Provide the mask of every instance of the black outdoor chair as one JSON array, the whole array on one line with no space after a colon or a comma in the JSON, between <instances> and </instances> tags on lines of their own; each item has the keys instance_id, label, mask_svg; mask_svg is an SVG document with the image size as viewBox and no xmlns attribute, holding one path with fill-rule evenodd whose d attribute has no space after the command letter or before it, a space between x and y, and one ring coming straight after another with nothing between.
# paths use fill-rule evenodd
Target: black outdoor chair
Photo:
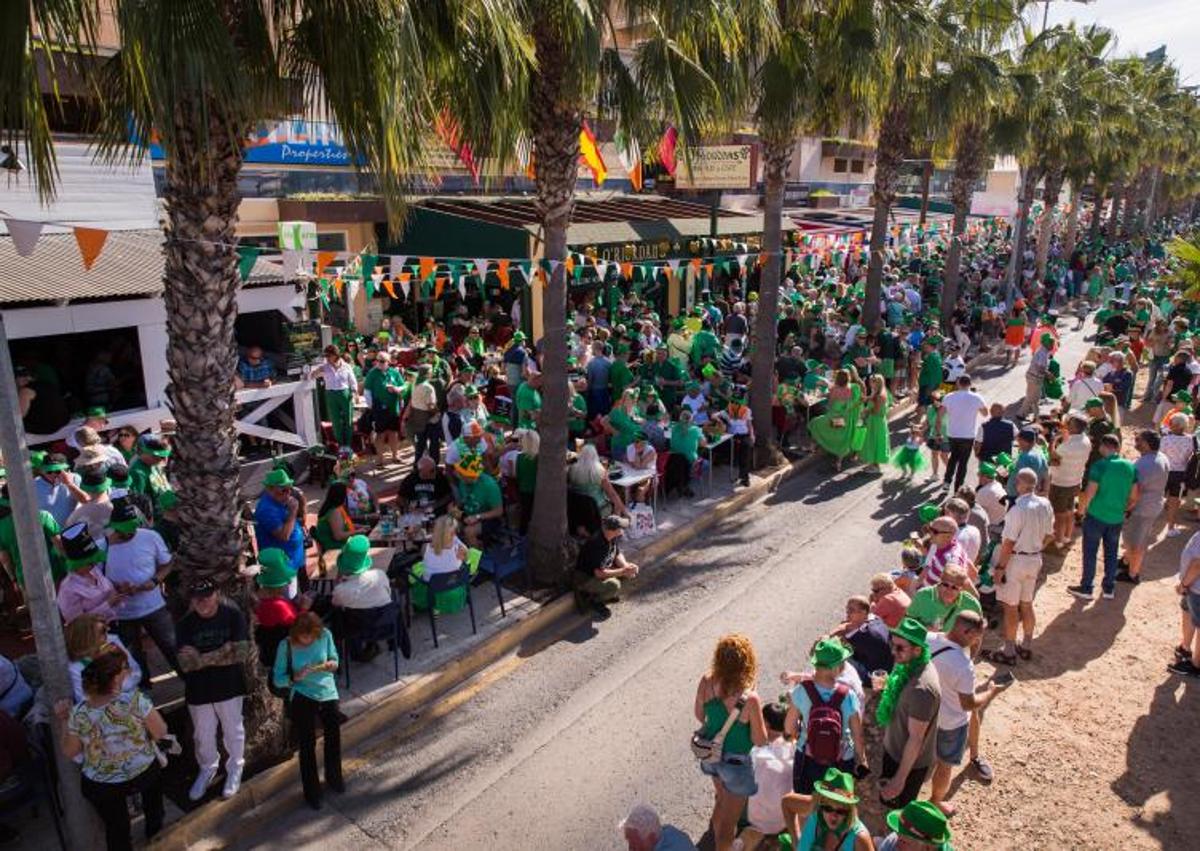
<instances>
[{"instance_id":1,"label":"black outdoor chair","mask_svg":"<svg viewBox=\"0 0 1200 851\"><path fill-rule=\"evenodd\" d=\"M354 641L388 641L393 657L393 680L398 680L400 654L410 659L412 651L410 639L402 618L402 609L393 590L393 599L387 605L372 609L334 608L332 614L333 632L338 643L339 665L345 676L345 688L350 689L352 660L350 650Z\"/></svg>"},{"instance_id":2,"label":"black outdoor chair","mask_svg":"<svg viewBox=\"0 0 1200 851\"><path fill-rule=\"evenodd\" d=\"M439 593L455 589L460 587L464 589L466 597L466 604L469 611L473 634L477 634L477 626L471 591L472 576L469 567L464 565L459 571L434 574L428 578L428 615L433 641L436 649L439 645L436 622L436 598Z\"/></svg>"}]
</instances>

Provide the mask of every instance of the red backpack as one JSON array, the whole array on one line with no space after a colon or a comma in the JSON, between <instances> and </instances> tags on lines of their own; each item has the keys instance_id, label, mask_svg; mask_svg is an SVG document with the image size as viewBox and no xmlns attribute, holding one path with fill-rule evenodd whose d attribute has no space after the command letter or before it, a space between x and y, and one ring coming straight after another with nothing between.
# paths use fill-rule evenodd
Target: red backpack
<instances>
[{"instance_id":1,"label":"red backpack","mask_svg":"<svg viewBox=\"0 0 1200 851\"><path fill-rule=\"evenodd\" d=\"M843 731L841 704L848 692L847 686L843 683L838 682L828 702L822 698L815 684L810 680L806 680L801 683L810 700L811 706L807 721L805 755L819 764L828 766L837 764L841 758Z\"/></svg>"}]
</instances>

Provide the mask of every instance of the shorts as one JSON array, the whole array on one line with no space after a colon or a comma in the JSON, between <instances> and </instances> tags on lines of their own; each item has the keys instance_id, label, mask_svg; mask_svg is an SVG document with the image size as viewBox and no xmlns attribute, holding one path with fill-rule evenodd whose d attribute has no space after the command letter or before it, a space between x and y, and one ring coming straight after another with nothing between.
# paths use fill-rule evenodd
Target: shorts
<instances>
[{"instance_id":1,"label":"shorts","mask_svg":"<svg viewBox=\"0 0 1200 851\"><path fill-rule=\"evenodd\" d=\"M900 809L917 799L929 771L929 766L912 768L900 793L894 799L881 799L882 803L890 809ZM885 750L882 758L881 777L885 780L894 776L899 766L899 760L893 759Z\"/></svg>"},{"instance_id":2,"label":"shorts","mask_svg":"<svg viewBox=\"0 0 1200 851\"><path fill-rule=\"evenodd\" d=\"M1042 564L1041 556L1023 556L1014 553L1010 558L1006 569L1003 573L1003 582L996 583L994 587L997 600L1006 605L1015 606L1019 603L1029 603L1033 601Z\"/></svg>"},{"instance_id":3,"label":"shorts","mask_svg":"<svg viewBox=\"0 0 1200 851\"><path fill-rule=\"evenodd\" d=\"M1122 539L1127 549L1141 551L1147 549L1154 536L1154 527L1157 519L1157 515L1132 515L1126 519L1122 531Z\"/></svg>"},{"instance_id":4,"label":"shorts","mask_svg":"<svg viewBox=\"0 0 1200 851\"><path fill-rule=\"evenodd\" d=\"M741 797L751 797L757 792L758 788L750 755L731 754L723 756L721 761L716 763L700 762L701 773L717 778L728 793Z\"/></svg>"},{"instance_id":5,"label":"shorts","mask_svg":"<svg viewBox=\"0 0 1200 851\"><path fill-rule=\"evenodd\" d=\"M385 432L399 432L399 414L391 412L383 408L373 408L371 414L374 430L377 434Z\"/></svg>"},{"instance_id":6,"label":"shorts","mask_svg":"<svg viewBox=\"0 0 1200 851\"><path fill-rule=\"evenodd\" d=\"M938 729L936 735L936 754L939 761L949 765L960 765L968 743L969 722L957 728L949 730Z\"/></svg>"},{"instance_id":7,"label":"shorts","mask_svg":"<svg viewBox=\"0 0 1200 851\"><path fill-rule=\"evenodd\" d=\"M1186 471L1171 471L1169 473L1165 493L1167 497L1181 498L1187 490L1186 479L1187 476Z\"/></svg>"},{"instance_id":8,"label":"shorts","mask_svg":"<svg viewBox=\"0 0 1200 851\"><path fill-rule=\"evenodd\" d=\"M926 445L931 451L938 452L948 452L950 448L948 440L931 438L926 440Z\"/></svg>"},{"instance_id":9,"label":"shorts","mask_svg":"<svg viewBox=\"0 0 1200 851\"><path fill-rule=\"evenodd\" d=\"M847 773L852 773L855 766L853 760L840 760L833 766L824 765L806 756L803 751L796 751L794 760L792 776L794 792L809 795L813 793L814 783L823 778L830 768L835 767ZM864 682L870 682L868 677Z\"/></svg>"},{"instance_id":10,"label":"shorts","mask_svg":"<svg viewBox=\"0 0 1200 851\"><path fill-rule=\"evenodd\" d=\"M896 363L894 359L890 358L881 359L878 365L878 373L886 379L890 379L895 377L895 373Z\"/></svg>"},{"instance_id":11,"label":"shorts","mask_svg":"<svg viewBox=\"0 0 1200 851\"><path fill-rule=\"evenodd\" d=\"M1049 499L1054 514L1063 514L1073 512L1075 507L1075 500L1080 490L1080 485L1070 486L1060 486L1052 484L1049 489Z\"/></svg>"},{"instance_id":12,"label":"shorts","mask_svg":"<svg viewBox=\"0 0 1200 851\"><path fill-rule=\"evenodd\" d=\"M1184 605L1189 612L1193 626L1200 629L1200 593L1189 590L1187 594L1183 595Z\"/></svg>"}]
</instances>

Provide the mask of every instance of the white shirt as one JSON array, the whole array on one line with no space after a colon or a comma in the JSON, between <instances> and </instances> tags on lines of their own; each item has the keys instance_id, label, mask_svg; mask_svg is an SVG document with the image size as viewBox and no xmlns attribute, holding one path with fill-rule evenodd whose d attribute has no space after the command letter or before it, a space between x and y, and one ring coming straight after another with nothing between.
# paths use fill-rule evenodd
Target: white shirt
<instances>
[{"instance_id":1,"label":"white shirt","mask_svg":"<svg viewBox=\"0 0 1200 851\"><path fill-rule=\"evenodd\" d=\"M1186 434L1177 435L1172 433L1164 435L1161 439L1160 451L1168 458L1170 472L1185 472L1188 464L1194 452L1194 440L1193 436Z\"/></svg>"},{"instance_id":2,"label":"white shirt","mask_svg":"<svg viewBox=\"0 0 1200 851\"><path fill-rule=\"evenodd\" d=\"M792 791L792 773L796 746L782 737L763 746L754 747L750 754L758 790L747 802L747 817L751 826L765 835L778 834L786 828L780 804L782 797Z\"/></svg>"},{"instance_id":3,"label":"white shirt","mask_svg":"<svg viewBox=\"0 0 1200 851\"><path fill-rule=\"evenodd\" d=\"M391 582L384 570L370 568L360 574L340 579L334 587L332 598L333 605L341 608L360 609L373 609L388 605L391 600Z\"/></svg>"},{"instance_id":4,"label":"white shirt","mask_svg":"<svg viewBox=\"0 0 1200 851\"><path fill-rule=\"evenodd\" d=\"M982 396L970 390L956 390L946 395L941 402L946 411L948 435L950 438L974 440L980 418L987 415L980 410L986 408L986 402Z\"/></svg>"},{"instance_id":5,"label":"white shirt","mask_svg":"<svg viewBox=\"0 0 1200 851\"><path fill-rule=\"evenodd\" d=\"M976 562L980 550L982 545L982 537L978 529L968 523L961 526L956 536L959 543L963 548L972 562Z\"/></svg>"},{"instance_id":6,"label":"white shirt","mask_svg":"<svg viewBox=\"0 0 1200 851\"><path fill-rule=\"evenodd\" d=\"M941 689L941 696L937 725L939 730L956 730L969 723L971 712L962 708L960 694L974 694L975 680L973 663L964 648L950 640L943 633L930 633L928 643L932 663L937 671Z\"/></svg>"},{"instance_id":7,"label":"white shirt","mask_svg":"<svg viewBox=\"0 0 1200 851\"><path fill-rule=\"evenodd\" d=\"M106 528L112 512L113 507L109 499L106 497L101 500L80 504L72 511L62 528L66 528L80 522L86 522L88 529L88 533L98 545L105 539L107 533Z\"/></svg>"},{"instance_id":8,"label":"white shirt","mask_svg":"<svg viewBox=\"0 0 1200 851\"><path fill-rule=\"evenodd\" d=\"M104 573L113 584L125 583L137 585L146 583L152 579L159 568L171 561L171 555L161 536L153 530L138 528L130 540L120 542L108 541ZM158 584L152 590L135 592L117 605L116 610L120 619L134 619L146 616L164 607L166 603Z\"/></svg>"},{"instance_id":9,"label":"white shirt","mask_svg":"<svg viewBox=\"0 0 1200 851\"><path fill-rule=\"evenodd\" d=\"M423 555L423 560L426 577L436 574L458 572L464 560L459 556L465 549L465 545L456 536L449 546L440 553L435 553L431 544L426 544Z\"/></svg>"},{"instance_id":10,"label":"white shirt","mask_svg":"<svg viewBox=\"0 0 1200 851\"><path fill-rule=\"evenodd\" d=\"M1013 553L1029 554L1041 552L1045 538L1050 535L1053 527L1053 512L1048 499L1032 494L1027 494L1019 497L1005 517L1002 539L1014 542Z\"/></svg>"},{"instance_id":11,"label":"white shirt","mask_svg":"<svg viewBox=\"0 0 1200 851\"><path fill-rule=\"evenodd\" d=\"M1068 402L1070 410L1083 412L1085 403L1088 399L1099 396L1103 389L1103 383L1098 377L1085 375L1078 378L1071 383L1068 393Z\"/></svg>"},{"instance_id":12,"label":"white shirt","mask_svg":"<svg viewBox=\"0 0 1200 851\"><path fill-rule=\"evenodd\" d=\"M1200 531L1191 536L1180 555L1179 564L1179 570L1177 574L1177 581L1182 582L1186 575L1190 563L1200 557ZM1198 579L1189 586L1191 593L1200 594L1200 579Z\"/></svg>"},{"instance_id":13,"label":"white shirt","mask_svg":"<svg viewBox=\"0 0 1200 851\"><path fill-rule=\"evenodd\" d=\"M344 361L340 361L336 367L331 366L327 361L323 361L319 368L320 375L324 382L326 389L332 391L349 390L353 391L357 390L357 381L352 367Z\"/></svg>"},{"instance_id":14,"label":"white shirt","mask_svg":"<svg viewBox=\"0 0 1200 851\"><path fill-rule=\"evenodd\" d=\"M999 524L1005 517L1006 509L1003 500L1006 495L1005 488L994 480L979 488L976 493L976 504L985 511L988 517L989 525L993 526Z\"/></svg>"},{"instance_id":15,"label":"white shirt","mask_svg":"<svg viewBox=\"0 0 1200 851\"><path fill-rule=\"evenodd\" d=\"M1058 463L1049 466L1050 484L1061 487L1073 487L1081 485L1087 460L1091 450L1090 440L1084 432L1067 438L1054 451L1058 458Z\"/></svg>"}]
</instances>

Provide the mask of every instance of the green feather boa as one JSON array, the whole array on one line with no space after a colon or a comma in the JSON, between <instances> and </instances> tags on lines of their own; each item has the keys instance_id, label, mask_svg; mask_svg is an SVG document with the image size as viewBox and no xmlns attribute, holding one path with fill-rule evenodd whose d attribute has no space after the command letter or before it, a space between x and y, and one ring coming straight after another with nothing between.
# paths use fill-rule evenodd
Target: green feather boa
<instances>
[{"instance_id":1,"label":"green feather boa","mask_svg":"<svg viewBox=\"0 0 1200 851\"><path fill-rule=\"evenodd\" d=\"M880 725L886 726L890 722L901 693L912 677L914 673L919 673L930 661L930 653L927 647L922 649L920 656L906 663L896 665L890 673L881 694L876 713L876 718Z\"/></svg>"}]
</instances>

